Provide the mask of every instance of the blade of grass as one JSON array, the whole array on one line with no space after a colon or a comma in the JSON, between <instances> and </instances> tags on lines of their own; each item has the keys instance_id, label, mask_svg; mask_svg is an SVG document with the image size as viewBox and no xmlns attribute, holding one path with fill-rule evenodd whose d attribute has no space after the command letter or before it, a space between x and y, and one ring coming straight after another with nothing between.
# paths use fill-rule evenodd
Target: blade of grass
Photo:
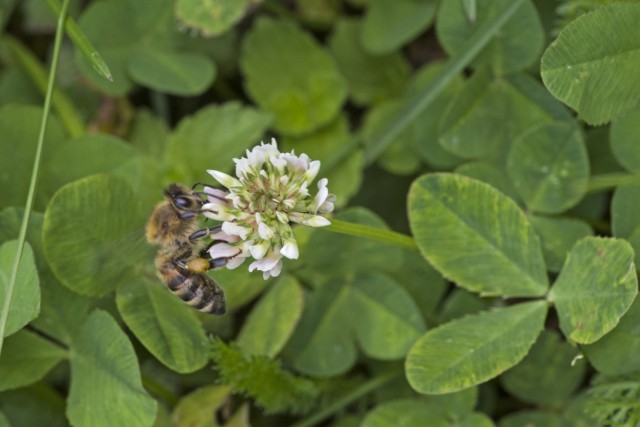
<instances>
[{"instance_id":1,"label":"blade of grass","mask_svg":"<svg viewBox=\"0 0 640 427\"><path fill-rule=\"evenodd\" d=\"M19 65L31 79L42 94L46 94L48 87L47 81L48 79L47 72L36 57L18 40L8 35L4 35L1 40L2 44L6 46ZM80 114L70 99L60 89L55 89L52 96L52 104L59 117L72 137L76 137L85 133L85 129L83 121Z\"/></svg>"},{"instance_id":2,"label":"blade of grass","mask_svg":"<svg viewBox=\"0 0 640 427\"><path fill-rule=\"evenodd\" d=\"M114 81L112 75L106 63L95 48L76 23L71 17L67 17L65 26L66 33L75 45L92 65L99 75L110 81ZM45 0L46 3L56 16L60 16L61 6L59 0Z\"/></svg>"},{"instance_id":3,"label":"blade of grass","mask_svg":"<svg viewBox=\"0 0 640 427\"><path fill-rule=\"evenodd\" d=\"M514 0L492 20L481 25L474 35L467 40L459 52L448 61L433 81L422 90L413 95L398 113L396 117L378 134L372 140L365 148L365 162L370 165L382 153L398 134L420 114L464 68L468 66L475 57L489 42L522 4L525 0Z\"/></svg>"},{"instance_id":4,"label":"blade of grass","mask_svg":"<svg viewBox=\"0 0 640 427\"><path fill-rule=\"evenodd\" d=\"M55 38L51 67L46 95L45 97L43 114L38 139L31 179L25 208L18 239L18 247L14 261L6 292L6 297L0 313L0 354L1 354L10 303L16 282L18 268L24 247L29 219L33 203L37 178L39 170L44 137L49 115L52 100L56 74L59 57L65 19L68 10L69 0L64 0L58 20Z\"/></svg>"}]
</instances>

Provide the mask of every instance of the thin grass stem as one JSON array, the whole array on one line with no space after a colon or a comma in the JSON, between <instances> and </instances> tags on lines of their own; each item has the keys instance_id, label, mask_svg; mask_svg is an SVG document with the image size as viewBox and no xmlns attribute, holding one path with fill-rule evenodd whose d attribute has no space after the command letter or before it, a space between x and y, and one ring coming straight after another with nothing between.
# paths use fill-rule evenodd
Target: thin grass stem
<instances>
[{"instance_id":1,"label":"thin grass stem","mask_svg":"<svg viewBox=\"0 0 640 427\"><path fill-rule=\"evenodd\" d=\"M64 28L64 24L69 4L69 0L64 0L58 20L54 44L53 54L47 90L44 103L44 109L38 138L31 179L25 208L18 239L18 246L13 264L11 273L7 287L4 301L0 315L0 353L1 355L5 329L14 289L16 284L18 268L22 255L25 243L29 219L33 203L40 164L44 138L45 133L49 116L55 81L58 62L60 54L60 49Z\"/></svg>"}]
</instances>

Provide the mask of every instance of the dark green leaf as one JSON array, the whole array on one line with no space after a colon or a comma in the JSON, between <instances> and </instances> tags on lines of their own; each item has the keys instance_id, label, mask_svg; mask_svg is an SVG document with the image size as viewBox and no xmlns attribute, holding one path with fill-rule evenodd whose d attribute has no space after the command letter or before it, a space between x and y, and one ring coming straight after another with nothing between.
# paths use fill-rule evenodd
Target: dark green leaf
<instances>
[{"instance_id":1,"label":"dark green leaf","mask_svg":"<svg viewBox=\"0 0 640 427\"><path fill-rule=\"evenodd\" d=\"M211 60L203 55L194 53L168 52L164 49L153 49L145 48L132 53L128 63L128 71L134 81L158 91L180 96L197 95L202 94L212 83L215 77L216 71L215 67Z\"/></svg>"},{"instance_id":2,"label":"dark green leaf","mask_svg":"<svg viewBox=\"0 0 640 427\"><path fill-rule=\"evenodd\" d=\"M640 225L640 204L636 202L640 197L640 185L625 185L617 188L614 193L611 203L611 223L614 236L626 238L630 237Z\"/></svg>"},{"instance_id":3,"label":"dark green leaf","mask_svg":"<svg viewBox=\"0 0 640 427\"><path fill-rule=\"evenodd\" d=\"M209 275L225 290L225 297L228 311L232 311L246 304L253 299L273 282L263 279L262 274L253 274L243 267L240 267L233 270L223 268Z\"/></svg>"},{"instance_id":4,"label":"dark green leaf","mask_svg":"<svg viewBox=\"0 0 640 427\"><path fill-rule=\"evenodd\" d=\"M0 326L4 337L11 335L22 328L37 316L40 311L40 294L39 279L32 249L28 242L25 243L18 267L15 282L8 288L18 247L17 239L3 243L0 247L0 303L0 311L8 310L6 317L2 320L4 324ZM8 304L6 304L8 292L12 293Z\"/></svg>"},{"instance_id":5,"label":"dark green leaf","mask_svg":"<svg viewBox=\"0 0 640 427\"><path fill-rule=\"evenodd\" d=\"M339 73L333 59L306 33L291 23L274 21L264 18L257 21L251 31L244 40L241 67L246 80L245 85L247 91L258 105L275 116L274 128L279 132L288 135L300 135L311 132L332 121L337 115L347 95L346 82Z\"/></svg>"},{"instance_id":6,"label":"dark green leaf","mask_svg":"<svg viewBox=\"0 0 640 427\"><path fill-rule=\"evenodd\" d=\"M201 109L198 113L187 117L180 122L174 133L170 136L165 154L165 161L170 169L169 173L172 179L179 182L192 183L198 181L212 182L212 178L205 172L210 169L228 171L233 167L232 158L241 156L246 148L256 145L269 124L269 116L261 111L233 102L218 106L217 105Z\"/></svg>"},{"instance_id":7,"label":"dark green leaf","mask_svg":"<svg viewBox=\"0 0 640 427\"><path fill-rule=\"evenodd\" d=\"M53 427L68 427L69 423L65 417L65 399L52 387L41 383L32 386L2 393L0 393L0 409L4 412L12 427L38 427L42 426Z\"/></svg>"},{"instance_id":8,"label":"dark green leaf","mask_svg":"<svg viewBox=\"0 0 640 427\"><path fill-rule=\"evenodd\" d=\"M559 272L561 269L567 254L576 242L582 238L593 235L593 231L588 223L582 221L577 219L567 218L556 218L537 216L531 216L530 220L536 232L541 240L543 252L548 270L554 272Z\"/></svg>"},{"instance_id":9,"label":"dark green leaf","mask_svg":"<svg viewBox=\"0 0 640 427\"><path fill-rule=\"evenodd\" d=\"M460 390L489 380L515 365L524 358L543 328L547 310L546 301L536 301L481 313L453 321L430 331L417 341L408 354L405 365L407 378L412 387L420 393L441 394Z\"/></svg>"},{"instance_id":10,"label":"dark green leaf","mask_svg":"<svg viewBox=\"0 0 640 427\"><path fill-rule=\"evenodd\" d=\"M89 300L71 291L60 283L53 275L45 259L42 238L44 215L37 212L31 212L26 237L33 250L40 280L41 296L40 315L30 324L39 330L65 343L69 343L72 335L77 331L82 324L90 307ZM0 243L9 240L18 238L22 219L22 209L8 208L0 212Z\"/></svg>"},{"instance_id":11,"label":"dark green leaf","mask_svg":"<svg viewBox=\"0 0 640 427\"><path fill-rule=\"evenodd\" d=\"M412 185L409 195L409 219L416 242L421 252L438 271L464 288L486 295L519 296L544 296L548 286L545 268L539 241L525 217L513 201L486 184L461 176L449 174L429 174L418 178Z\"/></svg>"},{"instance_id":12,"label":"dark green leaf","mask_svg":"<svg viewBox=\"0 0 640 427\"><path fill-rule=\"evenodd\" d=\"M378 359L389 360L400 358L406 354L410 347L425 330L425 325L420 312L415 303L407 292L392 280L381 274L357 276L351 287L350 304L350 324L354 331L354 335L365 354Z\"/></svg>"},{"instance_id":13,"label":"dark green leaf","mask_svg":"<svg viewBox=\"0 0 640 427\"><path fill-rule=\"evenodd\" d=\"M351 307L350 292L343 282L337 280L323 285L308 301L303 315L289 343L288 349L293 358L293 366L299 371L313 376L324 377L345 373L353 364L356 358L356 350L351 331L344 325L349 325Z\"/></svg>"},{"instance_id":14,"label":"dark green leaf","mask_svg":"<svg viewBox=\"0 0 640 427\"><path fill-rule=\"evenodd\" d=\"M85 323L72 345L70 354L71 370L71 382L68 399L67 416L73 425L79 427L139 427L151 427L155 418L157 404L148 394L142 386L137 358L133 346L113 318L103 311L94 311Z\"/></svg>"},{"instance_id":15,"label":"dark green leaf","mask_svg":"<svg viewBox=\"0 0 640 427\"><path fill-rule=\"evenodd\" d=\"M38 131L43 112L40 107L11 105L0 109L0 129L2 153L0 157L0 184L3 188L2 197L0 201L0 208L11 206L25 206L38 136ZM55 150L64 140L65 136L60 122L54 116L49 118L44 140L47 149L43 154L43 164L47 161L49 153ZM35 209L42 209L45 203L37 195L35 203ZM40 182L45 179L41 175ZM64 169L63 165L57 166Z\"/></svg>"},{"instance_id":16,"label":"dark green leaf","mask_svg":"<svg viewBox=\"0 0 640 427\"><path fill-rule=\"evenodd\" d=\"M611 149L617 161L626 169L634 173L640 173L640 149L636 138L640 131L640 109L636 108L614 121L610 128L610 139Z\"/></svg>"},{"instance_id":17,"label":"dark green leaf","mask_svg":"<svg viewBox=\"0 0 640 427\"><path fill-rule=\"evenodd\" d=\"M142 153L159 160L163 160L166 145L168 137L168 128L167 124L147 109L137 110L133 121L128 139L131 144Z\"/></svg>"},{"instance_id":18,"label":"dark green leaf","mask_svg":"<svg viewBox=\"0 0 640 427\"><path fill-rule=\"evenodd\" d=\"M581 118L591 125L603 124L612 120L638 105L638 96L640 92L640 81L633 76L638 64L636 53L640 47L640 29L636 24L640 18L640 5L635 3L617 2L602 7L575 20L564 28L543 55L541 63L541 73L544 83L552 94L578 112ZM614 34L616 37L602 37L602 34Z\"/></svg>"},{"instance_id":19,"label":"dark green leaf","mask_svg":"<svg viewBox=\"0 0 640 427\"><path fill-rule=\"evenodd\" d=\"M123 141L113 136L98 134L88 134L66 142L53 150L42 168L48 179L43 184L44 190L49 198L61 187L66 184L89 175L100 173L107 173L115 171L131 158L135 156L135 151ZM62 165L73 165L73 167L66 167Z\"/></svg>"},{"instance_id":20,"label":"dark green leaf","mask_svg":"<svg viewBox=\"0 0 640 427\"><path fill-rule=\"evenodd\" d=\"M364 18L361 39L364 47L373 54L386 54L398 49L403 45L423 32L433 23L438 2L434 0L423 0L419 1L409 0L398 0L391 2L384 0L371 0Z\"/></svg>"},{"instance_id":21,"label":"dark green leaf","mask_svg":"<svg viewBox=\"0 0 640 427\"><path fill-rule=\"evenodd\" d=\"M460 163L463 160L443 148L439 143L439 124L447 109L449 103L463 87L463 80L461 76L456 76L444 88L429 105L425 107L409 125L406 130L399 133L398 139L410 139L422 157L423 161L436 169L447 169ZM445 65L439 62L434 62L426 65L417 71L404 93L405 99L411 99L415 92L424 90L433 83Z\"/></svg>"},{"instance_id":22,"label":"dark green leaf","mask_svg":"<svg viewBox=\"0 0 640 427\"><path fill-rule=\"evenodd\" d=\"M548 123L555 120L566 121L572 120L565 108L545 91L544 87L530 77L523 74L514 74L505 78L495 78L486 68L476 72L450 103L440 122L439 135L439 142L445 150L465 159L482 158L497 161L501 164L505 159L513 140L526 130L537 124Z\"/></svg>"},{"instance_id":23,"label":"dark green leaf","mask_svg":"<svg viewBox=\"0 0 640 427\"><path fill-rule=\"evenodd\" d=\"M174 371L182 373L193 372L203 367L207 361L207 351L208 341L193 309L187 306L178 298L171 294L159 280L154 279L141 278L124 282L117 290L116 301L119 311L127 325L144 346L159 360Z\"/></svg>"},{"instance_id":24,"label":"dark green leaf","mask_svg":"<svg viewBox=\"0 0 640 427\"><path fill-rule=\"evenodd\" d=\"M467 176L474 179L484 182L490 185L515 201L518 202L520 198L513 184L510 180L505 180L506 170L488 162L484 161L473 161L461 165L455 169L455 173Z\"/></svg>"},{"instance_id":25,"label":"dark green leaf","mask_svg":"<svg viewBox=\"0 0 640 427\"><path fill-rule=\"evenodd\" d=\"M460 288L456 288L446 299L442 305L442 307L438 317L438 323L442 324L471 314L475 314L490 308L490 301L479 297L477 295Z\"/></svg>"},{"instance_id":26,"label":"dark green leaf","mask_svg":"<svg viewBox=\"0 0 640 427\"><path fill-rule=\"evenodd\" d=\"M582 384L587 366L583 360L575 360L579 353L576 348L565 342L561 342L558 334L552 331L543 331L529 353L518 365L506 372L500 377L502 385L508 392L522 400L542 407L555 408L562 408L565 403L576 389Z\"/></svg>"},{"instance_id":27,"label":"dark green leaf","mask_svg":"<svg viewBox=\"0 0 640 427\"><path fill-rule=\"evenodd\" d=\"M399 284L407 291L422 313L422 317L426 320L427 324L431 325L436 323L436 310L448 289L448 286L445 280L417 251L405 250L403 254L403 263L399 268L392 276L398 284Z\"/></svg>"},{"instance_id":28,"label":"dark green leaf","mask_svg":"<svg viewBox=\"0 0 640 427\"><path fill-rule=\"evenodd\" d=\"M132 274L132 267L141 261L148 262L142 249L150 249L142 240L142 223L138 215L136 199L131 190L122 180L106 175L93 175L64 186L53 197L46 211L43 229L43 240L46 257L53 271L63 284L78 293L92 296L105 295L114 289L120 283L130 278Z\"/></svg>"},{"instance_id":29,"label":"dark green leaf","mask_svg":"<svg viewBox=\"0 0 640 427\"><path fill-rule=\"evenodd\" d=\"M512 146L508 157L507 170L513 183L529 209L540 212L551 213L563 212L578 203L587 191L587 182L589 175L589 163L586 149L581 132L573 125L562 122L537 125L519 137Z\"/></svg>"},{"instance_id":30,"label":"dark green leaf","mask_svg":"<svg viewBox=\"0 0 640 427\"><path fill-rule=\"evenodd\" d=\"M354 137L349 131L349 122L346 114L340 114L336 120L327 126L311 134L297 138L288 137L279 141L280 150L284 152L293 149L297 153L305 153L312 159L322 161L320 176L328 178L330 192L336 196L335 206L344 206L347 202L359 189L362 181L363 169L363 155L360 149L353 150L348 156L336 163L332 161L336 153L351 142Z\"/></svg>"},{"instance_id":31,"label":"dark green leaf","mask_svg":"<svg viewBox=\"0 0 640 427\"><path fill-rule=\"evenodd\" d=\"M380 166L391 173L399 175L411 175L418 171L421 165L420 159L415 148L424 135L414 132L415 126L408 128L395 139L384 151L378 160ZM389 122L395 117L402 106L401 100L389 100L380 103L370 109L366 117L361 131L363 139L367 143L374 139ZM424 132L424 128L420 128L420 132Z\"/></svg>"},{"instance_id":32,"label":"dark green leaf","mask_svg":"<svg viewBox=\"0 0 640 427\"><path fill-rule=\"evenodd\" d=\"M589 344L598 340L616 326L622 316L630 307L637 293L638 282L634 264L634 252L630 245L622 239L588 237L581 240L572 248L560 273L549 294L549 300L553 302L557 310L560 321L560 327L567 338L580 344Z\"/></svg>"},{"instance_id":33,"label":"dark green leaf","mask_svg":"<svg viewBox=\"0 0 640 427\"><path fill-rule=\"evenodd\" d=\"M252 310L237 338L238 345L246 355L262 355L272 358L278 354L291 336L300 318L304 305L304 297L299 283L292 276L283 276L277 281Z\"/></svg>"},{"instance_id":34,"label":"dark green leaf","mask_svg":"<svg viewBox=\"0 0 640 427\"><path fill-rule=\"evenodd\" d=\"M337 23L329 43L331 51L336 60L338 67L347 80L352 100L359 105L370 105L392 97L403 87L409 75L409 65L406 59L398 52L376 57L365 51L360 43L359 36L362 27L361 22L353 19L343 19ZM407 0L403 0L396 3L407 3Z\"/></svg>"},{"instance_id":35,"label":"dark green leaf","mask_svg":"<svg viewBox=\"0 0 640 427\"><path fill-rule=\"evenodd\" d=\"M590 362L596 370L606 375L619 375L630 374L640 370L640 359L636 357L640 348L640 331L637 326L640 325L640 299L635 299L629 310L625 313L616 327L612 329L609 333L593 344L582 346L582 349Z\"/></svg>"},{"instance_id":36,"label":"dark green leaf","mask_svg":"<svg viewBox=\"0 0 640 427\"><path fill-rule=\"evenodd\" d=\"M103 91L112 95L122 95L130 91L134 85L133 78L146 86L174 90L179 87L178 93L201 90L202 85L207 85L213 77L211 60L201 54L189 53L189 45L185 36L179 33L174 17L173 0L139 0L133 3L126 0L115 0L107 2L92 3L84 12L80 20L80 25L85 34L93 43L109 66L113 76L112 82L102 79L92 68L91 64L78 53L77 58L80 70L94 84ZM166 60L167 56L187 61L199 67L185 70L184 66ZM157 67L152 70L148 69L149 52L163 52L152 56ZM170 78L176 78L180 81L166 83Z\"/></svg>"},{"instance_id":37,"label":"dark green leaf","mask_svg":"<svg viewBox=\"0 0 640 427\"><path fill-rule=\"evenodd\" d=\"M505 75L531 66L538 58L542 50L545 36L544 31L535 7L531 1L527 0L522 4L494 38L478 56L474 63L474 67L478 68L484 65L489 65L500 75ZM490 2L478 1L476 10L475 19L470 19L464 8L463 2L458 0L444 0L439 7L436 26L438 38L448 53L452 55L458 52L467 40L478 36L478 32L484 23L493 20L512 0L495 0Z\"/></svg>"},{"instance_id":38,"label":"dark green leaf","mask_svg":"<svg viewBox=\"0 0 640 427\"><path fill-rule=\"evenodd\" d=\"M32 332L22 330L5 340L0 358L0 391L22 387L33 383L39 380L66 356L66 351L60 347Z\"/></svg>"}]
</instances>

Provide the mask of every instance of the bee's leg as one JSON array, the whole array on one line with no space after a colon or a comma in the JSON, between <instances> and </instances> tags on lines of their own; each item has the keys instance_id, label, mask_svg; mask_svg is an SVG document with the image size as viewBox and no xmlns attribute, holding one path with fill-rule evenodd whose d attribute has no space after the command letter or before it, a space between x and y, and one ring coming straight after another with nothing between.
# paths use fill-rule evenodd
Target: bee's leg
<instances>
[{"instance_id":1,"label":"bee's leg","mask_svg":"<svg viewBox=\"0 0 640 427\"><path fill-rule=\"evenodd\" d=\"M217 233L221 231L222 230L221 225L217 225L219 226L209 228L205 228L198 230L190 235L189 238L190 241L194 241L209 235Z\"/></svg>"},{"instance_id":2,"label":"bee's leg","mask_svg":"<svg viewBox=\"0 0 640 427\"><path fill-rule=\"evenodd\" d=\"M197 273L201 274L207 271L212 269L216 269L225 266L229 261L229 260L240 254L240 250L237 255L229 257L223 257L214 259L208 258L203 257L203 256L191 259L187 261L183 260L176 260L175 262L180 268Z\"/></svg>"},{"instance_id":3,"label":"bee's leg","mask_svg":"<svg viewBox=\"0 0 640 427\"><path fill-rule=\"evenodd\" d=\"M182 220L190 219L193 218L198 215L198 212L188 211L184 212L182 212L178 214L179 218Z\"/></svg>"}]
</instances>

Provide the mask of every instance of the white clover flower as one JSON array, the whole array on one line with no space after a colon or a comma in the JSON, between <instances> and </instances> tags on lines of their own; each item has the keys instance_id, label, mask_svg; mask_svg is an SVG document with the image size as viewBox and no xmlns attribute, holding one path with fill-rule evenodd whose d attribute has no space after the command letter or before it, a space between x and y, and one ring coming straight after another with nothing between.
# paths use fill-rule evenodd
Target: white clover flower
<instances>
[{"instance_id":1,"label":"white clover flower","mask_svg":"<svg viewBox=\"0 0 640 427\"><path fill-rule=\"evenodd\" d=\"M265 279L278 276L282 268L282 258L297 259L299 255L298 246L290 224L296 223L314 227L328 226L331 222L322 215L332 212L334 208L335 196L329 193L326 177L317 182L318 193L312 196L308 189L320 170L320 161L313 161L305 154L281 153L274 138L270 144L261 144L246 152L246 157L234 159L236 177L214 170L207 171L227 190L204 188L209 202L202 207L202 214L217 221L223 221L221 232L212 237L215 242L208 251L212 258L232 256L226 268L236 268L249 256L255 260L249 265L249 271L261 270Z\"/></svg>"}]
</instances>

